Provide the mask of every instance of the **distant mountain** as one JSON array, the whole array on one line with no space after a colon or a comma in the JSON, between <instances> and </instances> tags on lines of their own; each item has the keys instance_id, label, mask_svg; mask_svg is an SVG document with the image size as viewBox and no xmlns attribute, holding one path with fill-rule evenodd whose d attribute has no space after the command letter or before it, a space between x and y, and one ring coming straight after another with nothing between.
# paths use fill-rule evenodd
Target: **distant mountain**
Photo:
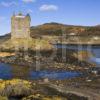
<instances>
[{"instance_id":1,"label":"distant mountain","mask_svg":"<svg viewBox=\"0 0 100 100\"><path fill-rule=\"evenodd\" d=\"M56 35L57 36L62 35L62 33L66 34L75 33L78 35L100 35L100 25L92 26L82 26L68 25L57 23L54 22L50 23L46 23L42 25L34 26L33 26L29 29L31 29L31 37L34 37L32 38L37 37L44 35L48 35L52 36ZM10 38L10 34L6 34L8 35L2 36L1 35L0 39L9 39Z\"/></svg>"},{"instance_id":2,"label":"distant mountain","mask_svg":"<svg viewBox=\"0 0 100 100\"><path fill-rule=\"evenodd\" d=\"M0 43L6 42L4 41L7 40L11 38L11 34L9 33L3 36L0 36Z\"/></svg>"},{"instance_id":3,"label":"distant mountain","mask_svg":"<svg viewBox=\"0 0 100 100\"><path fill-rule=\"evenodd\" d=\"M97 25L96 26L96 27L100 27L100 24L99 24Z\"/></svg>"},{"instance_id":4,"label":"distant mountain","mask_svg":"<svg viewBox=\"0 0 100 100\"><path fill-rule=\"evenodd\" d=\"M57 36L62 34L62 33L66 34L75 33L78 35L100 35L100 27L98 26L82 26L68 25L57 23L51 22L53 23L48 23L34 27L31 27L31 35L32 37L36 36L47 35L52 35L50 36L55 35Z\"/></svg>"}]
</instances>

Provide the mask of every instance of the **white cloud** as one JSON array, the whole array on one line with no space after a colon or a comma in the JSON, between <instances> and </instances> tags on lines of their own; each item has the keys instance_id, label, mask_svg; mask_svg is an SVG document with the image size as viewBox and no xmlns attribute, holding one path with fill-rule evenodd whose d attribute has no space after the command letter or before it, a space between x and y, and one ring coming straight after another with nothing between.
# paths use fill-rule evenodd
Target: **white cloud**
<instances>
[{"instance_id":1,"label":"white cloud","mask_svg":"<svg viewBox=\"0 0 100 100\"><path fill-rule=\"evenodd\" d=\"M21 0L26 3L35 2L37 0Z\"/></svg>"},{"instance_id":2,"label":"white cloud","mask_svg":"<svg viewBox=\"0 0 100 100\"><path fill-rule=\"evenodd\" d=\"M42 5L40 8L40 11L57 11L58 10L58 6L54 5L50 5L44 4L46 5Z\"/></svg>"},{"instance_id":3,"label":"white cloud","mask_svg":"<svg viewBox=\"0 0 100 100\"><path fill-rule=\"evenodd\" d=\"M5 7L9 7L14 5L18 5L17 4L16 2L1 2L1 4L0 5Z\"/></svg>"}]
</instances>

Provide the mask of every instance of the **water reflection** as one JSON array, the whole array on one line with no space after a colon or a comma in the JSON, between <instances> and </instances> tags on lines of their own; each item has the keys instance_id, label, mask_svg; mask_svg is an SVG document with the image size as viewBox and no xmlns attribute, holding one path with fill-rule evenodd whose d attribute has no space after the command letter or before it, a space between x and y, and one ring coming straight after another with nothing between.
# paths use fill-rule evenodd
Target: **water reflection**
<instances>
[{"instance_id":1,"label":"water reflection","mask_svg":"<svg viewBox=\"0 0 100 100\"><path fill-rule=\"evenodd\" d=\"M95 46L87 45L67 45L63 44L65 45L58 44L53 45L56 47L54 48L64 48L65 50L65 48L73 50L83 51L87 51L91 53L93 55L89 57L91 58L88 59L89 62L92 62L96 64L98 68L99 66L100 68L100 45L93 45Z\"/></svg>"}]
</instances>

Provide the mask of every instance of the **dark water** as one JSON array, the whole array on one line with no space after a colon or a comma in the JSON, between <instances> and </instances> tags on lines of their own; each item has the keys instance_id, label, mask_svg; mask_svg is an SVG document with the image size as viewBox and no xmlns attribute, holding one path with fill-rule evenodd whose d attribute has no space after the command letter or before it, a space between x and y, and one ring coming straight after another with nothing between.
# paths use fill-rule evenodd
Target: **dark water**
<instances>
[{"instance_id":1,"label":"dark water","mask_svg":"<svg viewBox=\"0 0 100 100\"><path fill-rule=\"evenodd\" d=\"M55 79L66 79L80 76L81 74L77 72L69 72L63 71L55 72L57 71L52 72L48 71L35 71L31 68L22 66L17 66L9 65L2 63L0 63L0 79L9 79L16 78L31 79L40 79L44 78ZM92 56L88 59L89 62L93 62L96 63L97 67L100 67L100 46L89 46L83 45L85 46L70 45L55 45L55 47L60 48L65 48L70 49L77 50L81 51L79 50L87 50L87 51L92 53L94 55Z\"/></svg>"},{"instance_id":2,"label":"dark water","mask_svg":"<svg viewBox=\"0 0 100 100\"><path fill-rule=\"evenodd\" d=\"M56 44L58 45L53 45L57 48L64 48L65 49L66 48L70 50L74 50L83 51L81 50L85 51L83 50L87 51L86 50L92 54L94 56L91 56L88 60L89 62L93 62L98 66L96 67L100 67L100 45L90 46L92 45L66 45Z\"/></svg>"},{"instance_id":3,"label":"dark water","mask_svg":"<svg viewBox=\"0 0 100 100\"><path fill-rule=\"evenodd\" d=\"M98 66L99 68L100 62L100 47L98 47L94 49L93 48L92 52L94 55L91 59L91 61L94 61Z\"/></svg>"},{"instance_id":4,"label":"dark water","mask_svg":"<svg viewBox=\"0 0 100 100\"><path fill-rule=\"evenodd\" d=\"M53 71L55 72L45 71L32 71L34 70L28 67L16 66L11 65L13 66L7 64L1 63L0 64L0 79L10 79L14 78L29 79L40 79L44 78L55 79L61 79L59 80L64 79L65 79L77 77L81 75L80 73L76 72L71 72L61 71L57 72Z\"/></svg>"},{"instance_id":5,"label":"dark water","mask_svg":"<svg viewBox=\"0 0 100 100\"><path fill-rule=\"evenodd\" d=\"M0 64L0 79L7 79L5 78L9 79L12 78L11 67L8 65L1 63Z\"/></svg>"},{"instance_id":6,"label":"dark water","mask_svg":"<svg viewBox=\"0 0 100 100\"><path fill-rule=\"evenodd\" d=\"M77 77L81 75L80 73L76 72L68 72L64 71L60 72L62 71L56 72L42 71L43 72L40 71L38 72L32 72L31 74L31 78L34 79L44 78L55 79L61 79L59 80L65 79Z\"/></svg>"}]
</instances>

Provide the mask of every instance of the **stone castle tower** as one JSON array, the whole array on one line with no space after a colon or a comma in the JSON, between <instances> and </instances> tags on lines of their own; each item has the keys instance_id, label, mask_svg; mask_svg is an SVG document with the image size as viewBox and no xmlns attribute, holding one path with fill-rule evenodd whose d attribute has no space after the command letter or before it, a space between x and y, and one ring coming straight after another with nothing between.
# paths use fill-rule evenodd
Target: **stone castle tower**
<instances>
[{"instance_id":1,"label":"stone castle tower","mask_svg":"<svg viewBox=\"0 0 100 100\"><path fill-rule=\"evenodd\" d=\"M25 15L23 15L20 13L17 15L13 15L11 19L11 40L14 45L16 49L21 48L28 49L28 41L29 41L31 37L30 36L30 25L31 19L29 14Z\"/></svg>"},{"instance_id":2,"label":"stone castle tower","mask_svg":"<svg viewBox=\"0 0 100 100\"><path fill-rule=\"evenodd\" d=\"M12 30L11 39L20 39L18 38L22 39L20 38L25 39L30 38L30 23L31 19L29 14L28 14L25 16L20 13L17 15L13 15L11 21L11 26L12 24L11 28Z\"/></svg>"}]
</instances>

